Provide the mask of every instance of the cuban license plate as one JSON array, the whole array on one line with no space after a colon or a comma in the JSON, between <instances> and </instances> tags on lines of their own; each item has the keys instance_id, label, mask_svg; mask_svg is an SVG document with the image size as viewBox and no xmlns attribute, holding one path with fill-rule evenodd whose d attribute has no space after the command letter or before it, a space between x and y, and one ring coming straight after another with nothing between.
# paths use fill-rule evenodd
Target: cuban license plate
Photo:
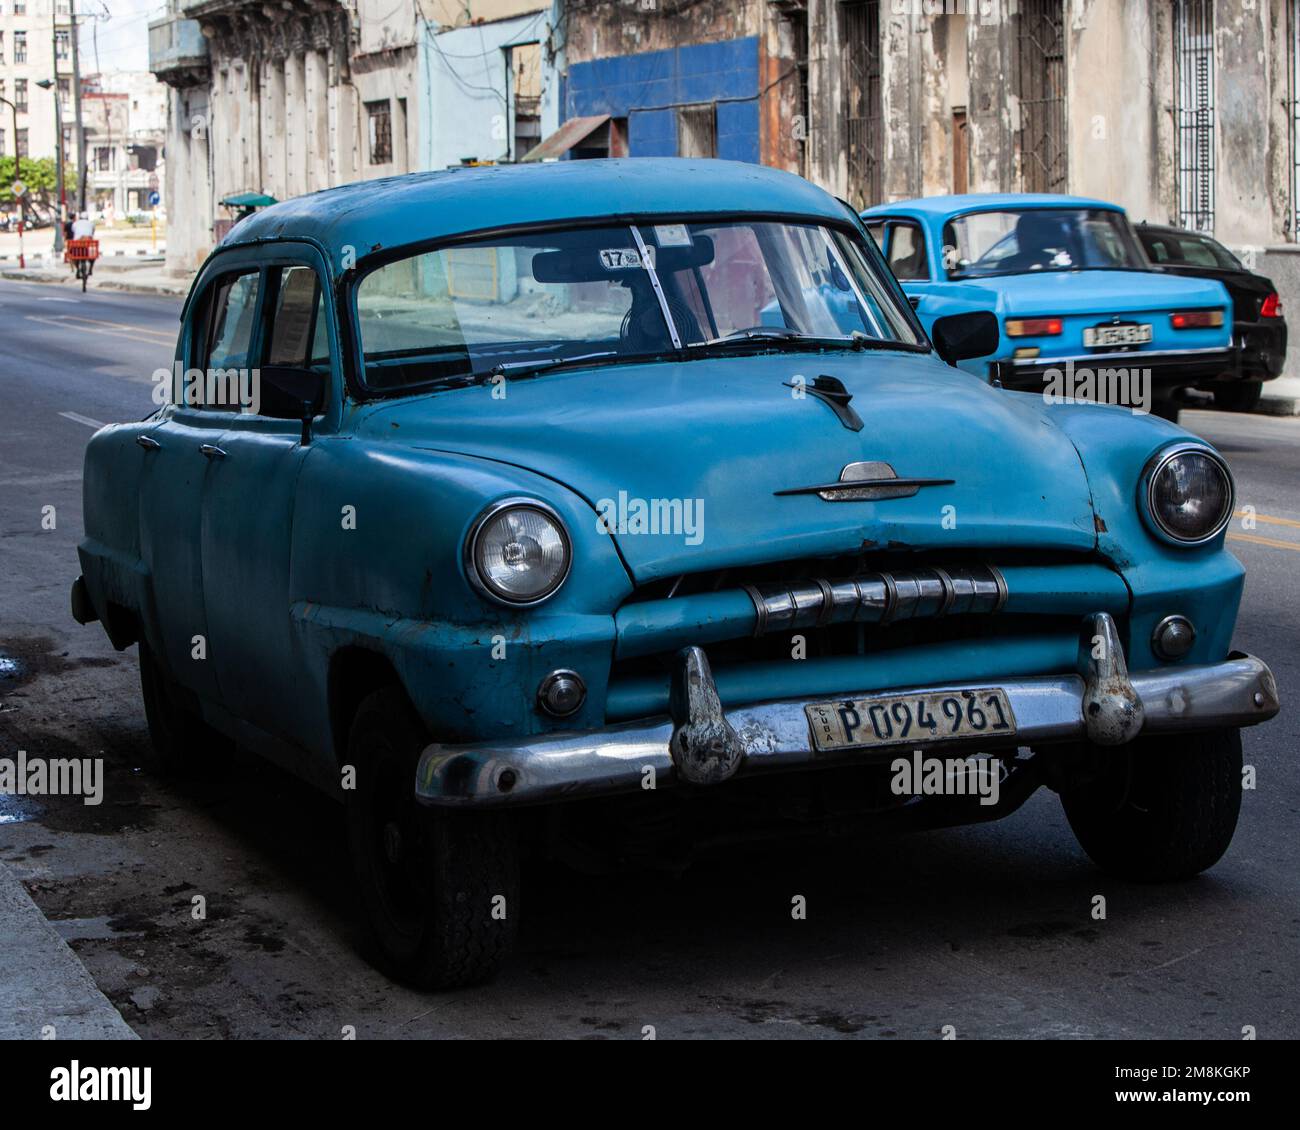
<instances>
[{"instance_id":1,"label":"cuban license plate","mask_svg":"<svg viewBox=\"0 0 1300 1130\"><path fill-rule=\"evenodd\" d=\"M1004 691L997 687L957 692L933 692L881 696L810 704L805 707L815 749L820 752L891 745L915 745L929 742L985 736L1005 737L1016 734L1017 723Z\"/></svg>"},{"instance_id":2,"label":"cuban license plate","mask_svg":"<svg viewBox=\"0 0 1300 1130\"><path fill-rule=\"evenodd\" d=\"M1085 328L1083 336L1084 345L1089 348L1098 347L1135 345L1146 344L1152 341L1152 324L1128 324L1126 325L1105 325Z\"/></svg>"}]
</instances>

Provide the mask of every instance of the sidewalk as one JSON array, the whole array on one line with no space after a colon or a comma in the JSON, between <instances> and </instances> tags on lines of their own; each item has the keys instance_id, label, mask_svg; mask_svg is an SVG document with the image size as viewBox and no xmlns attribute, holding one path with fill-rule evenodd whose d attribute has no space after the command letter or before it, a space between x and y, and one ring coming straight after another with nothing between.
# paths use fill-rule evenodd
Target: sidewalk
<instances>
[{"instance_id":1,"label":"sidewalk","mask_svg":"<svg viewBox=\"0 0 1300 1130\"><path fill-rule=\"evenodd\" d=\"M166 274L162 256L135 259L123 256L120 260L116 257L105 257L97 262L89 283L90 289L110 289L137 293L185 297L193 279ZM79 289L79 284L68 266L47 256L38 261L28 255L26 268L18 268L16 260L7 261L0 255L0 277L9 280L61 284Z\"/></svg>"},{"instance_id":2,"label":"sidewalk","mask_svg":"<svg viewBox=\"0 0 1300 1130\"><path fill-rule=\"evenodd\" d=\"M136 1039L136 1035L94 983L84 966L41 913L12 870L0 861L0 1039Z\"/></svg>"},{"instance_id":3,"label":"sidewalk","mask_svg":"<svg viewBox=\"0 0 1300 1130\"><path fill-rule=\"evenodd\" d=\"M1300 377L1283 376L1264 384L1262 398L1256 410L1257 414L1281 416L1293 416L1300 415Z\"/></svg>"}]
</instances>

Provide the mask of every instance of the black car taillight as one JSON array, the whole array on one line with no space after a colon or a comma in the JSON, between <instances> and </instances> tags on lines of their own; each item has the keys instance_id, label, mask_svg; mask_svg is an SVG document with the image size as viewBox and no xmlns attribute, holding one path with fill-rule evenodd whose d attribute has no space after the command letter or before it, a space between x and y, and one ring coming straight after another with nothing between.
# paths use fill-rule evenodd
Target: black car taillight
<instances>
[{"instance_id":1,"label":"black car taillight","mask_svg":"<svg viewBox=\"0 0 1300 1130\"><path fill-rule=\"evenodd\" d=\"M1275 318L1282 316L1282 304L1279 295L1275 292L1270 292L1264 300L1260 308L1260 317Z\"/></svg>"}]
</instances>

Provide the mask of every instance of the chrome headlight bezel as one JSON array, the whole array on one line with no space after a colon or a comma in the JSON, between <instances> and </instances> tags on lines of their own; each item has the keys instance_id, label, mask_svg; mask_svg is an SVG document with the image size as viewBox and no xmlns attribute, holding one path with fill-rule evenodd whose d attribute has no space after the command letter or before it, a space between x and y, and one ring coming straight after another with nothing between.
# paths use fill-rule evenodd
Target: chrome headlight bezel
<instances>
[{"instance_id":1,"label":"chrome headlight bezel","mask_svg":"<svg viewBox=\"0 0 1300 1130\"><path fill-rule=\"evenodd\" d=\"M465 539L463 551L463 569L468 582L475 591L492 602L512 608L526 608L541 604L553 597L565 583L571 571L573 559L572 541L564 521L554 508L538 499L527 497L511 497L498 500L487 507L475 518ZM540 514L555 527L564 549L564 567L544 592L522 599L496 588L479 567L478 551L481 535L491 521L501 515L504 510L532 510Z\"/></svg>"},{"instance_id":2,"label":"chrome headlight bezel","mask_svg":"<svg viewBox=\"0 0 1300 1130\"><path fill-rule=\"evenodd\" d=\"M1203 443L1181 442L1166 447L1155 453L1147 463L1140 479L1139 500L1145 523L1155 536L1168 544L1184 548L1191 548L1208 544L1220 536L1229 524L1235 510L1235 481L1227 462L1215 451ZM1155 501L1155 492L1159 477L1174 459L1187 454L1194 454L1207 458L1218 467L1224 478L1227 490L1225 504L1222 512L1210 532L1194 538L1182 536L1168 528L1161 520Z\"/></svg>"}]
</instances>

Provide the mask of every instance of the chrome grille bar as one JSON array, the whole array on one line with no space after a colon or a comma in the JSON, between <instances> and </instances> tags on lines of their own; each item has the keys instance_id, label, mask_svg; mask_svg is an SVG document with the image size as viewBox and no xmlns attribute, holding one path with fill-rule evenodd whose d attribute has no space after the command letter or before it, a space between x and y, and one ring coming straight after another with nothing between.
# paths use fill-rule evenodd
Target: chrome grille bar
<instances>
[{"instance_id":1,"label":"chrome grille bar","mask_svg":"<svg viewBox=\"0 0 1300 1130\"><path fill-rule=\"evenodd\" d=\"M1008 597L1007 583L999 570L990 564L964 567L934 567L869 574L859 577L832 581L820 579L789 585L744 585L756 611L755 636L842 623L884 623L957 614L984 614L1000 612Z\"/></svg>"}]
</instances>

